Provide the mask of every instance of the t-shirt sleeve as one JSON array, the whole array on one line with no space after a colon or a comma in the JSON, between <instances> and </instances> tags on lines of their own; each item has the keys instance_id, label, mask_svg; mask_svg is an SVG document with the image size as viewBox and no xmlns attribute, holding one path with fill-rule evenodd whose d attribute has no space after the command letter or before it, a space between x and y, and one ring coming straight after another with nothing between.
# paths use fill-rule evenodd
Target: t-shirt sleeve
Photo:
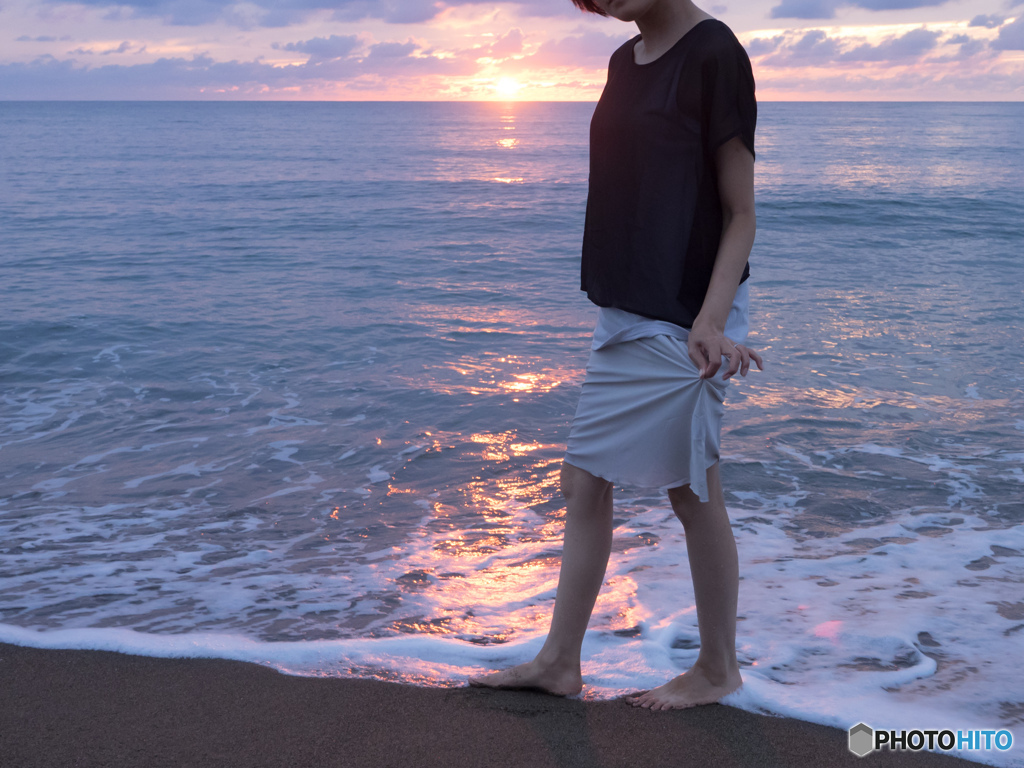
<instances>
[{"instance_id":1,"label":"t-shirt sleeve","mask_svg":"<svg viewBox=\"0 0 1024 768\"><path fill-rule=\"evenodd\" d=\"M630 39L614 51L611 55L609 59L607 74L607 79L610 81L615 74L623 68L623 65L627 58L632 58L632 48L634 43L634 39Z\"/></svg>"},{"instance_id":2,"label":"t-shirt sleeve","mask_svg":"<svg viewBox=\"0 0 1024 768\"><path fill-rule=\"evenodd\" d=\"M702 102L708 151L712 153L732 138L739 136L753 156L757 108L755 96L755 85L751 66L748 56L740 44L730 33L727 38L719 38L708 52L702 67Z\"/></svg>"}]
</instances>

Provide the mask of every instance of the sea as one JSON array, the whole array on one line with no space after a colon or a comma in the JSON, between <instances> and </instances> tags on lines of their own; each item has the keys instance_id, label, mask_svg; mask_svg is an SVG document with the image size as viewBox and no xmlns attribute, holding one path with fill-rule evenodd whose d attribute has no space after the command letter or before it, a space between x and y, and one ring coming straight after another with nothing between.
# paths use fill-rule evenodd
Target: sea
<instances>
[{"instance_id":1,"label":"sea","mask_svg":"<svg viewBox=\"0 0 1024 768\"><path fill-rule=\"evenodd\" d=\"M543 642L556 589L563 514L558 471L584 373L597 310L579 290L579 258L587 189L590 103L343 103L3 102L0 119L0 641L36 647L118 650L136 655L237 658L303 676L370 678L432 686L463 686L468 675L528 660ZM728 387L721 472L740 557L738 651L745 684L726 704L846 728L1007 729L1017 741L1010 750L962 751L960 756L1001 766L1024 764L1024 103L764 103L760 104L756 169L758 235L751 257L751 335L766 365ZM613 554L584 647L584 699L606 699L659 684L691 666L700 647L684 535L662 492L617 486Z\"/></svg>"}]
</instances>

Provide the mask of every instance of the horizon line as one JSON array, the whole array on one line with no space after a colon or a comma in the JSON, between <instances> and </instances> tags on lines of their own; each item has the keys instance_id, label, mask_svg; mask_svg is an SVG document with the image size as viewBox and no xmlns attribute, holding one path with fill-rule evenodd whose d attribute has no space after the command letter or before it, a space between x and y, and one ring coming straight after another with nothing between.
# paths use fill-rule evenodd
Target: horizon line
<instances>
[{"instance_id":1,"label":"horizon line","mask_svg":"<svg viewBox=\"0 0 1024 768\"><path fill-rule=\"evenodd\" d=\"M12 99L0 97L0 103L12 104L21 103L247 103L358 104L496 104L501 105L524 104L596 104L598 99L507 99L367 99L363 100L349 99L298 99L276 98L254 99L232 98L135 98L131 99L85 98ZM943 100L929 99L826 99L758 99L758 104L775 103L808 104L842 104L847 103L870 104L1024 104L1024 98L1018 99L947 99Z\"/></svg>"}]
</instances>

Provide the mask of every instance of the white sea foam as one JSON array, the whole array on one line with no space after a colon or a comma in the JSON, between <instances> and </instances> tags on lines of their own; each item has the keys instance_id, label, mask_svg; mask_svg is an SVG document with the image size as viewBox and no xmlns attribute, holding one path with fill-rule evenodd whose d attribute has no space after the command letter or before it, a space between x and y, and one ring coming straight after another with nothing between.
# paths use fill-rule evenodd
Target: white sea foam
<instances>
[{"instance_id":1,"label":"white sea foam","mask_svg":"<svg viewBox=\"0 0 1024 768\"><path fill-rule=\"evenodd\" d=\"M914 533L929 519L884 523L843 537L797 541L759 515L734 514L742 573L738 646L746 684L727 703L842 727L864 720L883 728L939 727L957 729L1003 727L1014 692L1024 690L1024 676L1018 664L1024 620L1019 599L1024 578L1024 534L988 528L981 519L966 518L940 536ZM551 542L539 534L548 522L536 517L518 544L452 561L438 554L442 536L428 533L430 518L423 519L424 535L395 550L383 550L362 559L365 565L329 576L292 574L285 583L275 568L244 580L259 591L225 589L226 583L193 584L192 600L202 600L211 612L237 613L251 595L289 587L326 598L304 601L301 611L308 613L342 607L326 586L331 579L345 584L345 594L362 594L371 617L375 598L409 579L400 614L410 618L409 634L284 642L259 641L244 634L189 631L170 635L91 627L95 612L78 628L41 631L0 626L0 640L39 647L90 648L160 656L210 656L258 662L291 674L361 676L438 685L460 685L470 673L527 660L540 647L553 594L557 564L544 559ZM696 657L699 641L685 555L685 538L669 510L657 507L633 512L618 528L606 585L584 646L587 697L606 698L655 685L687 668ZM245 560L263 566L283 566L288 546L247 553ZM172 556L167 567L192 568L208 549ZM103 575L90 568L64 568L63 583ZM153 548L157 540L136 540L139 552ZM439 573L442 567L460 567L458 576ZM996 754L993 764L1014 765Z\"/></svg>"}]
</instances>

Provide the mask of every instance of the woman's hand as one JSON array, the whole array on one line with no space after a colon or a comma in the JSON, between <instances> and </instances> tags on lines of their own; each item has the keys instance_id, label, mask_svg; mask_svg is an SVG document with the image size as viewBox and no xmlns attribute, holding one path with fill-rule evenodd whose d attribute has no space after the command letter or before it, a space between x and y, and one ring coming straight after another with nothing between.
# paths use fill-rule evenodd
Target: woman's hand
<instances>
[{"instance_id":1,"label":"woman's hand","mask_svg":"<svg viewBox=\"0 0 1024 768\"><path fill-rule=\"evenodd\" d=\"M735 344L721 331L709 324L700 323L698 319L693 325L688 338L688 353L700 372L701 379L714 377L721 366L722 357L728 358L729 363L722 380L726 380L736 373L746 376L752 359L756 364L759 370L763 370L763 361L759 354L743 345Z\"/></svg>"}]
</instances>

